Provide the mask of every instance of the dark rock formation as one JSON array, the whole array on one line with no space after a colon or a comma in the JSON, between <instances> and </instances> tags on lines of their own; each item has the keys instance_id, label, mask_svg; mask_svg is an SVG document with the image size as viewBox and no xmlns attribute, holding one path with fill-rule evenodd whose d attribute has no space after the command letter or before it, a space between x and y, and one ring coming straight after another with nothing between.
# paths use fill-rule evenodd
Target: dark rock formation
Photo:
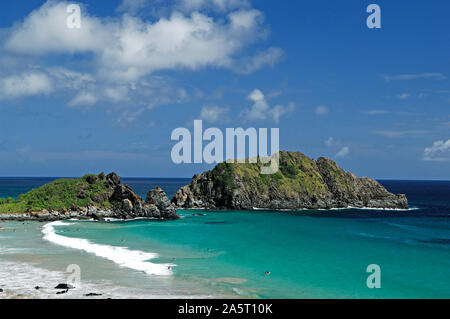
<instances>
[{"instance_id":1,"label":"dark rock formation","mask_svg":"<svg viewBox=\"0 0 450 319\"><path fill-rule=\"evenodd\" d=\"M89 197L89 194L84 190L79 190L81 191L77 194L77 198L81 199L85 199Z\"/></svg>"},{"instance_id":2,"label":"dark rock formation","mask_svg":"<svg viewBox=\"0 0 450 319\"><path fill-rule=\"evenodd\" d=\"M117 174L113 172L113 173L108 174L106 178L109 183L113 186L119 185L121 183L121 179Z\"/></svg>"},{"instance_id":3,"label":"dark rock formation","mask_svg":"<svg viewBox=\"0 0 450 319\"><path fill-rule=\"evenodd\" d=\"M131 188L127 185L117 185L115 188L113 193L111 197L111 202L122 202L122 201L127 199L131 201L134 204L140 201L142 201L142 198L141 198L135 194Z\"/></svg>"},{"instance_id":4,"label":"dark rock formation","mask_svg":"<svg viewBox=\"0 0 450 319\"><path fill-rule=\"evenodd\" d=\"M179 219L175 207L170 202L167 196L162 189L156 188L148 193L145 203L142 198L136 195L128 185L117 185L111 197L110 201L116 203L122 218L128 219L131 218L142 217L164 219L168 220L171 219Z\"/></svg>"},{"instance_id":5,"label":"dark rock formation","mask_svg":"<svg viewBox=\"0 0 450 319\"><path fill-rule=\"evenodd\" d=\"M74 286L69 284L61 283L62 284L58 284L54 289L75 289L75 287Z\"/></svg>"},{"instance_id":6,"label":"dark rock formation","mask_svg":"<svg viewBox=\"0 0 450 319\"><path fill-rule=\"evenodd\" d=\"M157 187L150 191L147 195L145 203L151 206L155 206L160 213L163 218L170 219L177 219L179 218L176 212L175 205L172 204L164 191L161 188Z\"/></svg>"},{"instance_id":7,"label":"dark rock formation","mask_svg":"<svg viewBox=\"0 0 450 319\"><path fill-rule=\"evenodd\" d=\"M357 178L354 174L346 172L333 161L326 158L319 158L316 162L300 153L286 152L280 152L279 171L272 175L260 175L260 169L263 164L259 162L254 164L222 163L218 165L214 169L199 176L195 176L190 184L180 189L172 199L172 203L178 208L191 209L199 208L206 209L223 209L250 210L255 208L266 209L285 209L289 210L308 209L325 209L354 207L359 208L408 209L408 203L405 195L395 195L389 192L375 180L367 178Z\"/></svg>"},{"instance_id":8,"label":"dark rock formation","mask_svg":"<svg viewBox=\"0 0 450 319\"><path fill-rule=\"evenodd\" d=\"M98 176L92 175L90 175L86 177L86 181L90 184L92 185L97 183L99 179Z\"/></svg>"}]
</instances>

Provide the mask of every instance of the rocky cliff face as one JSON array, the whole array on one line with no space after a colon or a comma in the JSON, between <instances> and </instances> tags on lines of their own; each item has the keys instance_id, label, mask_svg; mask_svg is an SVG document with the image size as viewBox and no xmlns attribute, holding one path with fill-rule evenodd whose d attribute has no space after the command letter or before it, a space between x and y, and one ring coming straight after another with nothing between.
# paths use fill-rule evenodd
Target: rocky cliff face
<instances>
[{"instance_id":1,"label":"rocky cliff face","mask_svg":"<svg viewBox=\"0 0 450 319\"><path fill-rule=\"evenodd\" d=\"M172 219L178 219L179 217L176 212L175 205L171 204L166 194L162 189L158 187L148 193L145 203L142 198L136 195L128 185L116 185L113 193L110 199L111 203L115 203L115 207L111 212L115 215L120 218L126 219L142 217L163 219L167 220Z\"/></svg>"},{"instance_id":2,"label":"rocky cliff face","mask_svg":"<svg viewBox=\"0 0 450 319\"><path fill-rule=\"evenodd\" d=\"M106 180L106 188L100 193L93 197L93 201L98 204L105 202L109 202L112 206L111 208L104 208L92 205L86 209L80 208L76 211L84 213L89 217L100 220L107 218L130 219L142 217L143 218L153 218L169 220L170 219L178 219L179 217L176 212L175 206L169 202L167 195L161 188L157 188L149 192L145 201L140 197L134 193L130 186L121 184L121 179L117 174L113 173L106 176L102 173L97 176L88 176L87 181L91 184L96 184Z\"/></svg>"},{"instance_id":3,"label":"rocky cliff face","mask_svg":"<svg viewBox=\"0 0 450 319\"><path fill-rule=\"evenodd\" d=\"M280 152L280 169L278 173L271 175L260 175L261 163L255 164L221 163L212 170L193 178L191 184L180 189L172 199L172 203L177 207L185 209L223 209L250 210L255 208L268 209L287 209L291 210L306 209L325 209L354 207L363 208L408 209L408 203L405 195L397 195L390 193L375 180L367 178L357 178L354 174L346 172L333 161L326 158L319 158L316 162L301 153L287 152Z\"/></svg>"}]
</instances>

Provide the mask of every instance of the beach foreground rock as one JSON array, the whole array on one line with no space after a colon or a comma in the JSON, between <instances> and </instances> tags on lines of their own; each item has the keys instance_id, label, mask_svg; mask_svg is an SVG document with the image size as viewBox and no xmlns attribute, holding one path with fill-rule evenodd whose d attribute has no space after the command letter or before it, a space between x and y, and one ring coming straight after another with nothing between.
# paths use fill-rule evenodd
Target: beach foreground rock
<instances>
[{"instance_id":1,"label":"beach foreground rock","mask_svg":"<svg viewBox=\"0 0 450 319\"><path fill-rule=\"evenodd\" d=\"M354 174L346 172L333 161L327 158L311 159L298 152L279 152L279 171L272 175L260 175L262 163L221 163L212 170L193 177L192 182L178 191L171 201L176 207L184 209L221 209L244 210L260 209L277 210L320 209L347 208L408 209L408 202L406 196L402 194L395 195L389 192L375 180L368 178L358 178Z\"/></svg>"}]
</instances>

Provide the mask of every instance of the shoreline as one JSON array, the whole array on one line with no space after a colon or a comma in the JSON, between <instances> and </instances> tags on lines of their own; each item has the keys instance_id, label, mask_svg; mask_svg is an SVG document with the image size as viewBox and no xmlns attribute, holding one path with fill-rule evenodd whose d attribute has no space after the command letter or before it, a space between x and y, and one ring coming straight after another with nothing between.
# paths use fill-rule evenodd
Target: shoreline
<instances>
[{"instance_id":1,"label":"shoreline","mask_svg":"<svg viewBox=\"0 0 450 319\"><path fill-rule=\"evenodd\" d=\"M0 238L10 239L10 244L0 246L0 299L180 299L214 299L222 296L197 289L193 290L172 286L171 282L183 280L182 278L175 279L165 263L153 263L150 259L158 259L158 253L152 253L109 245L92 243L88 239L59 235L53 227L59 221L43 223L33 220L26 223L15 221L6 221L5 227L0 230ZM79 264L81 268L81 280L79 284L72 284L69 278L71 273L65 271L69 264ZM22 246L14 244L14 238L32 240L33 245ZM73 285L74 289L56 289L59 284L69 284ZM48 245L55 246L52 254L47 255ZM70 227L69 219L60 224ZM97 267L104 270L98 274ZM161 285L168 289L160 289ZM193 283L194 287L199 283ZM232 296L228 298L239 298Z\"/></svg>"},{"instance_id":2,"label":"shoreline","mask_svg":"<svg viewBox=\"0 0 450 319\"><path fill-rule=\"evenodd\" d=\"M81 220L95 220L99 221L112 220L112 219L125 221L139 218L146 219L151 219L163 221L174 220L162 217L158 218L153 216L139 216L131 215L122 210L103 209L98 207L93 206L86 208L80 208L75 211L52 211L44 210L35 212L15 213L0 213L0 221L16 221L21 222L28 221L47 222L62 221L74 219Z\"/></svg>"},{"instance_id":3,"label":"shoreline","mask_svg":"<svg viewBox=\"0 0 450 319\"><path fill-rule=\"evenodd\" d=\"M43 266L32 265L33 263L24 262L0 261L0 287L3 291L0 294L0 300L19 299L32 299L36 300L47 299L81 299L85 300L94 299L194 299L212 299L217 298L213 295L195 295L162 293L157 291L150 291L146 289L117 284L106 278L102 280L82 280L81 284L76 286L72 289L56 289L57 285L66 283L67 273L56 270L50 270Z\"/></svg>"},{"instance_id":4,"label":"shoreline","mask_svg":"<svg viewBox=\"0 0 450 319\"><path fill-rule=\"evenodd\" d=\"M419 228L421 221L414 218L396 219L395 223L406 227L398 227L379 219L376 210L368 210L364 216L374 216L374 221L367 224L365 220L351 218L352 213L360 214L351 207L341 211L346 219L329 219L301 218L305 216L335 213L338 217L341 212L307 211L297 215L272 212L268 218L277 224L267 223L256 212L246 211L244 219L237 210L228 215L219 211L191 210L179 210L182 220L178 223L147 223L141 218L123 221L113 219L103 223L93 220L66 220L62 224L74 223L72 226L55 227L57 234L66 237L89 240L93 243L114 246L128 246L132 250L140 250L144 252L157 252L162 258L149 261L159 263L177 263L173 277L149 276L142 272L125 268L110 260L86 251L54 244L42 238L42 230L45 225L36 221L22 223L11 221L0 224L6 228L5 232L0 231L0 289L5 290L0 295L0 299L119 299L140 298L182 299L196 298L203 292L202 298L279 298L308 297L333 298L335 287L326 280L328 271L321 273L303 263L298 264L301 270L294 268L296 262L290 259L291 254L299 254L311 259L311 265L321 261L334 269L350 269L344 274L351 282L363 268L353 271L345 265L346 261L361 262L360 257L354 257L350 252L344 260L339 256L333 257L333 251L343 243L351 243L361 257L368 248L375 250L375 258L388 267L404 267L402 261L409 251L418 250L422 256L431 256L433 262L422 264L420 273L438 281L442 270L442 254L434 253L438 249L447 249L446 244L428 241L429 231L436 224L432 218L427 224L431 227ZM258 253L245 253L245 258L250 258L249 271L240 269L238 258L228 265L222 258L228 258L223 252L239 257L240 251L233 251L234 246L226 243L234 238L251 240L242 250L251 249L264 253L275 248L277 242L284 242L285 233L298 235L295 243L302 242L303 246L294 245L289 249L282 247L276 251L276 258L261 261ZM57 277L57 273L63 274L68 264L80 264L82 271L83 286L59 295L60 290L54 289L58 284L66 282L64 277ZM424 284L423 293L410 290L413 286L420 283L413 280L419 275L419 271L408 269L407 278L413 282L404 289L388 289L383 297L394 298L403 296L418 297L425 296L429 285ZM193 237L201 229L199 240L190 240L191 247L201 244L193 252L185 253L182 233ZM135 240L127 234L143 234L144 229L148 230L149 246L143 241ZM196 267L216 267L213 271L206 270L199 275L192 271L193 261ZM312 243L321 243L322 255L308 250ZM181 245L179 254L167 249L166 243ZM272 243L261 240L272 229L280 229L272 235ZM226 234L231 235L218 246L210 243ZM325 290L308 290L308 284L321 284ZM434 231L434 238L442 238L445 226ZM389 247L397 246L394 257L389 258ZM409 213L399 214L393 211L388 216L409 217ZM333 231L339 232L345 241L336 241ZM345 296L351 296L351 287L343 286ZM377 297L362 290L363 298ZM436 292L436 296L445 296L446 291L442 289ZM200 238L207 235L212 240L206 243ZM285 260L283 267L278 267L278 260ZM271 272L270 277L263 277L266 270ZM230 229L238 229L237 234L230 234ZM426 212L428 208L421 205L419 209ZM249 230L253 231L251 237L246 237ZM313 277L304 276L310 270ZM109 236L103 238L102 230ZM44 287L36 291L35 286ZM409 210L417 210L413 205ZM414 226L414 234L409 233Z\"/></svg>"},{"instance_id":5,"label":"shoreline","mask_svg":"<svg viewBox=\"0 0 450 319\"><path fill-rule=\"evenodd\" d=\"M26 221L47 222L78 220L93 221L130 221L144 219L159 221L166 221L171 219L142 216L128 216L121 211L117 210L107 210L96 207L89 207L89 208L72 211L61 212L44 210L39 212L23 213L7 213L0 214L0 221L11 221L24 222ZM254 211L294 212L316 211L325 212L329 211L350 210L385 211L392 211L405 212L419 210L419 207L410 207L406 209L396 208L370 207L362 207L349 206L345 207L325 208L304 208L292 209L270 208L253 207L252 209L239 209L217 208L176 208L180 211L195 211L212 212L216 211L223 212L240 211L244 212L249 211Z\"/></svg>"}]
</instances>

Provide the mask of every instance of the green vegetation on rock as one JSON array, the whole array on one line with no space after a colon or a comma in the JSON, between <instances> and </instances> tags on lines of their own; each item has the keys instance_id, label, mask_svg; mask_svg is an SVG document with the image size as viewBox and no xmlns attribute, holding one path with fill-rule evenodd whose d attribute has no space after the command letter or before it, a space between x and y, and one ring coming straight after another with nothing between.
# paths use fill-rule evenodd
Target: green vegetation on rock
<instances>
[{"instance_id":1,"label":"green vegetation on rock","mask_svg":"<svg viewBox=\"0 0 450 319\"><path fill-rule=\"evenodd\" d=\"M300 209L305 208L314 209L345 208L350 206L357 207L398 208L406 209L408 205L405 195L395 195L388 192L384 187L374 180L367 178L358 178L351 173L345 171L333 161L327 158L312 159L299 152L289 152L281 151L279 155L279 170L275 174L269 175L261 174L261 169L264 164L259 159L255 164L250 161L218 164L213 170L194 177L190 185L185 186L177 192L172 201L179 208L198 208L253 209L254 207L272 209Z\"/></svg>"},{"instance_id":2,"label":"green vegetation on rock","mask_svg":"<svg viewBox=\"0 0 450 319\"><path fill-rule=\"evenodd\" d=\"M256 189L261 192L267 192L271 190L277 189L282 192L289 193L293 193L316 194L325 192L326 186L324 181L318 171L315 162L301 153L287 152L280 152L279 170L276 174L267 175L261 174L261 168L263 164L259 160L256 164L246 163L237 163L233 164L231 169L234 173L237 179L242 180L245 187L248 191Z\"/></svg>"},{"instance_id":3,"label":"green vegetation on rock","mask_svg":"<svg viewBox=\"0 0 450 319\"><path fill-rule=\"evenodd\" d=\"M52 210L57 211L68 210L74 207L82 207L95 206L103 208L111 207L113 204L109 202L111 196L117 183L117 178L113 181L116 175L107 175L102 174L98 175L86 175L78 179L61 179L57 180L21 195L16 200L11 198L6 199L0 198L0 213L18 213L39 211L44 210Z\"/></svg>"},{"instance_id":4,"label":"green vegetation on rock","mask_svg":"<svg viewBox=\"0 0 450 319\"><path fill-rule=\"evenodd\" d=\"M212 175L215 177L216 185L233 191L237 186L235 183L233 173L234 175L234 171L233 164L228 163L224 162L217 165L212 172Z\"/></svg>"}]
</instances>

